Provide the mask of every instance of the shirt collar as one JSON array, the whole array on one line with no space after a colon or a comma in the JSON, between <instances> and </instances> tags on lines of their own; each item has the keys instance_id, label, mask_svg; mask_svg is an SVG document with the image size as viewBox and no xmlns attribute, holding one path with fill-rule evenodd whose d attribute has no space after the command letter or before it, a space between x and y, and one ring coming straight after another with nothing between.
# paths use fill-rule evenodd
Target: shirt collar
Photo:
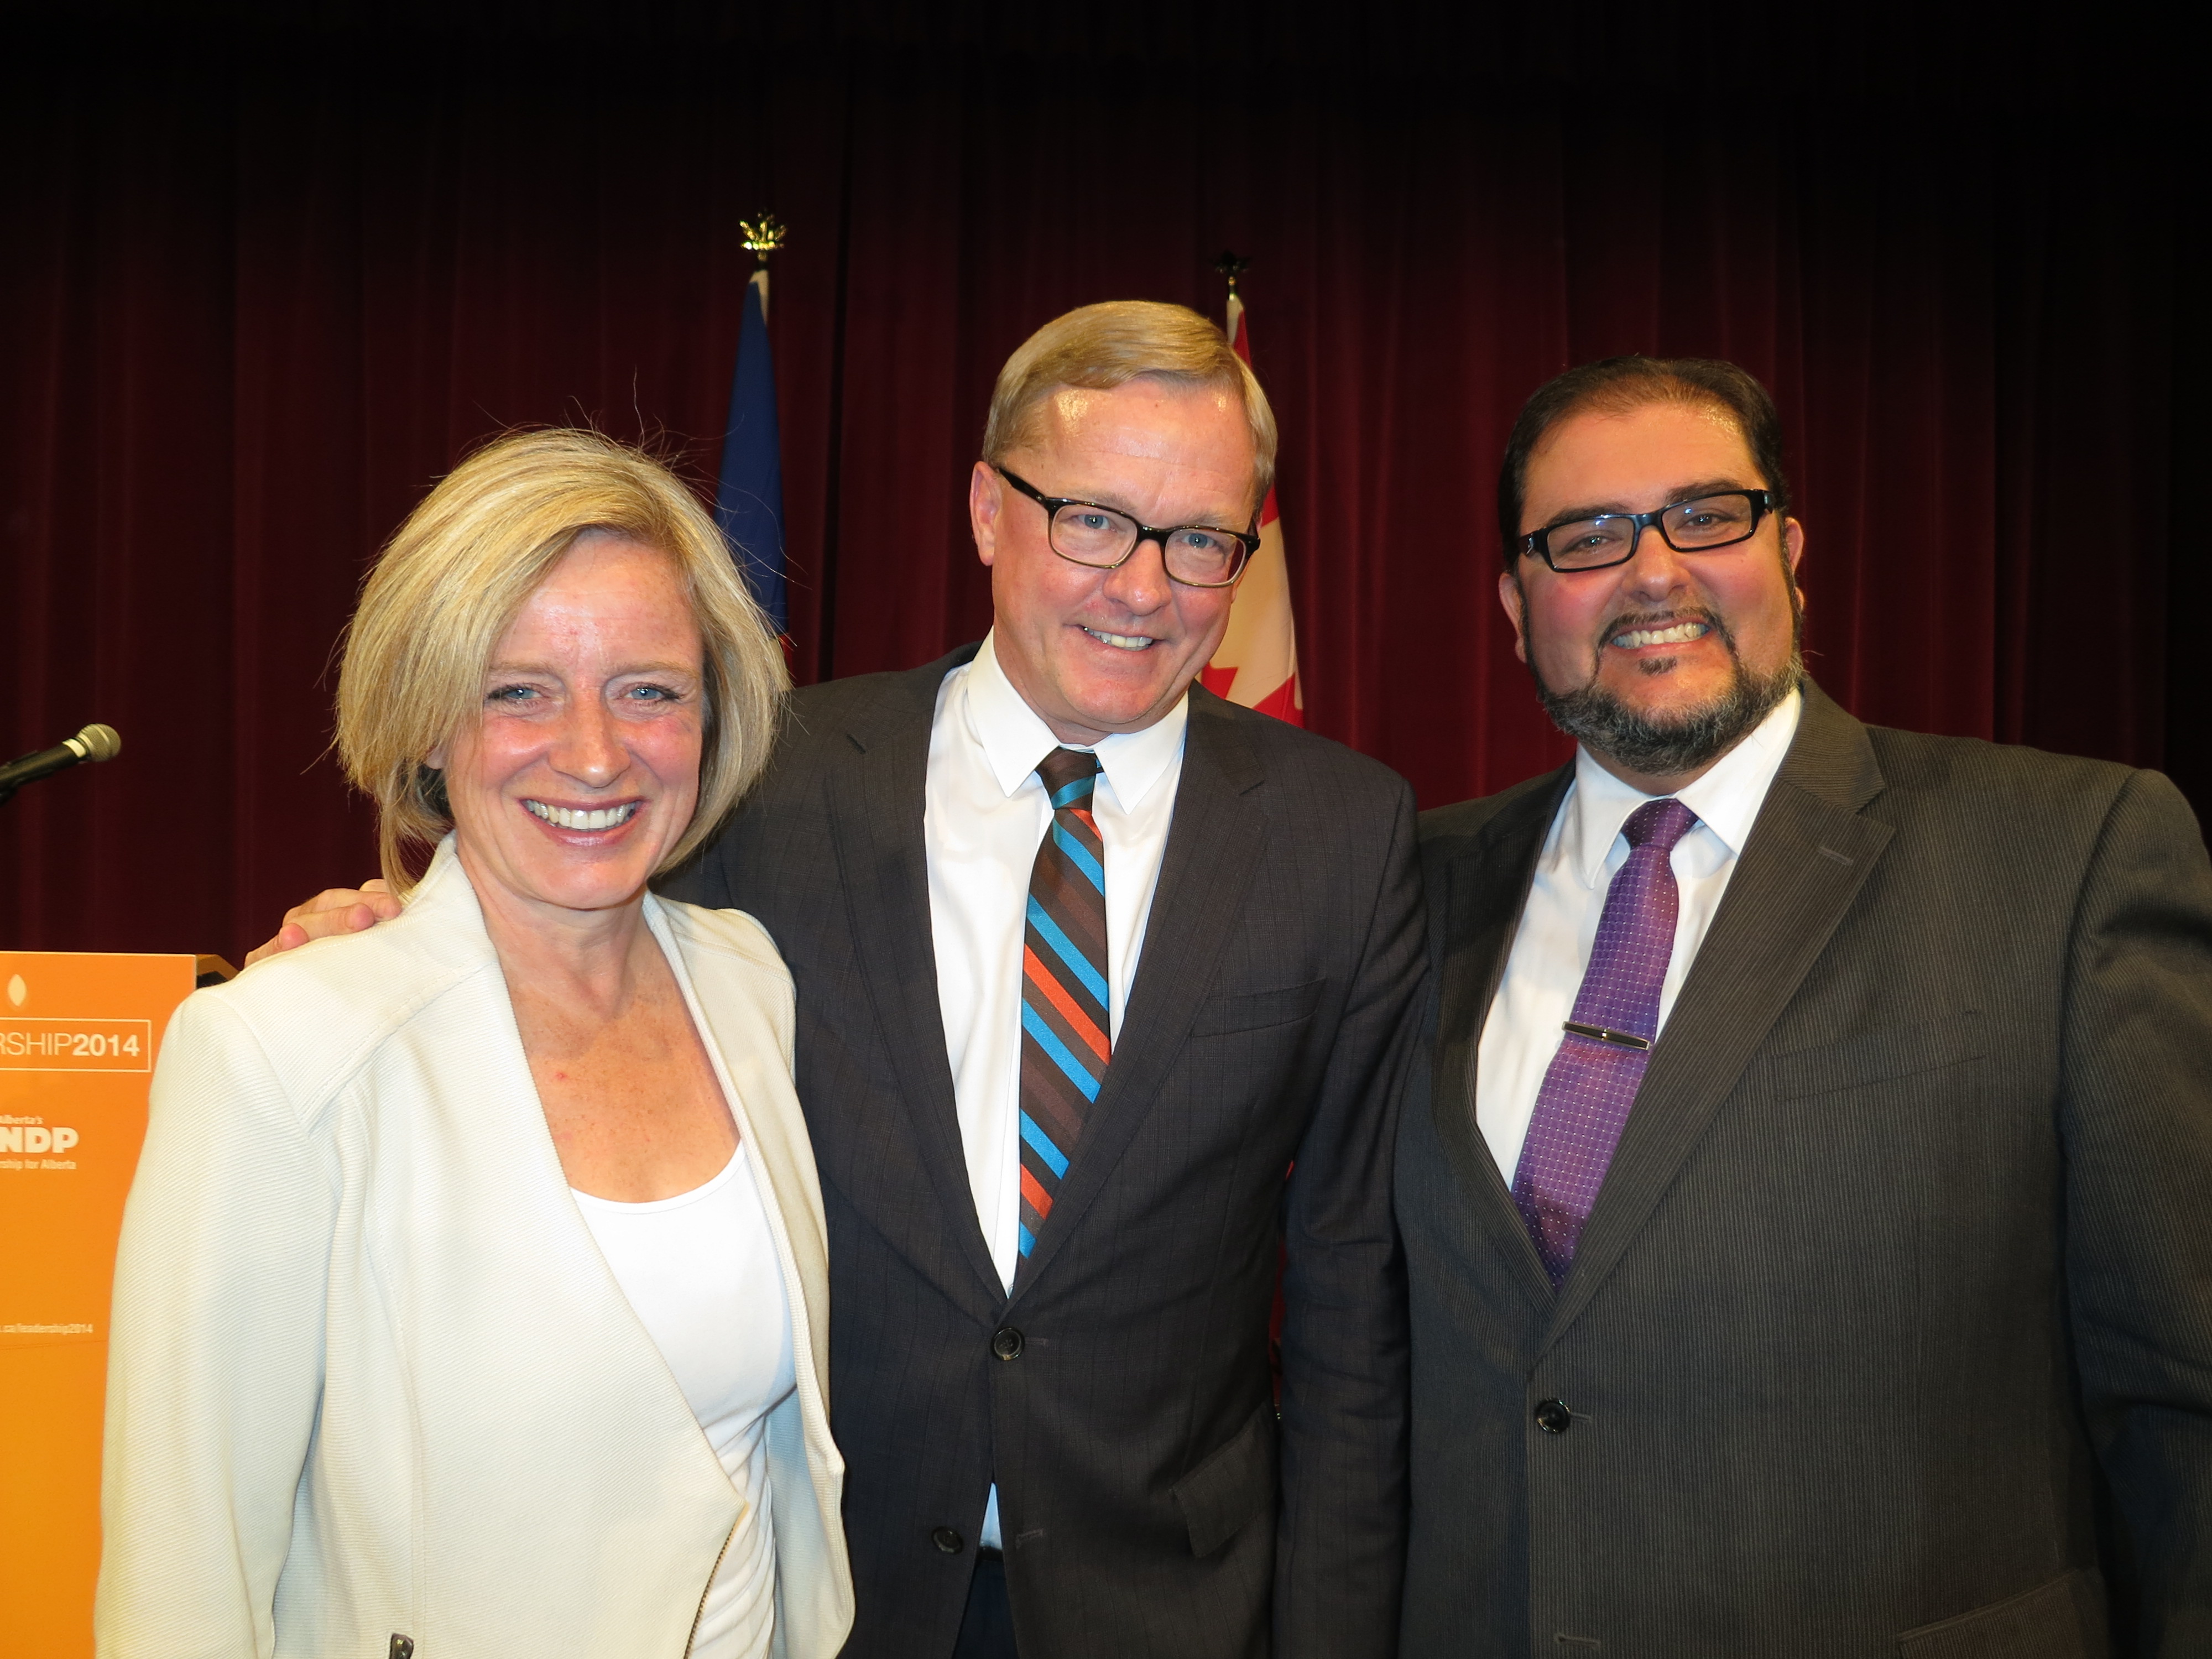
<instances>
[{"instance_id":1,"label":"shirt collar","mask_svg":"<svg viewBox=\"0 0 2212 1659\"><path fill-rule=\"evenodd\" d=\"M996 781L1009 798L1023 787L1060 741L1008 680L995 658L994 631L987 637L969 666L964 683L968 723ZM1109 734L1094 745L1065 745L1095 752L1121 810L1134 810L1181 752L1188 722L1188 690L1159 720L1139 732Z\"/></svg>"},{"instance_id":2,"label":"shirt collar","mask_svg":"<svg viewBox=\"0 0 2212 1659\"><path fill-rule=\"evenodd\" d=\"M1703 775L1677 794L1732 854L1741 854L1772 780L1794 738L1802 708L1802 692L1793 690L1748 735ZM1569 802L1565 843L1573 868L1586 888L1596 888L1613 845L1629 816L1641 805L1661 798L1635 789L1603 767L1586 749L1577 747L1574 789Z\"/></svg>"}]
</instances>

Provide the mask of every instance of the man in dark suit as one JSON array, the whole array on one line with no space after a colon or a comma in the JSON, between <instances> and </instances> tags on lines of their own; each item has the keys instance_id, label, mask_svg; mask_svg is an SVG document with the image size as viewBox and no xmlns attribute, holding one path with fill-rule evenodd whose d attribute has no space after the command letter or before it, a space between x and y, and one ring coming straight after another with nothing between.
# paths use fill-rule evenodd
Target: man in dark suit
<instances>
[{"instance_id":1,"label":"man in dark suit","mask_svg":"<svg viewBox=\"0 0 2212 1659\"><path fill-rule=\"evenodd\" d=\"M793 969L800 1016L798 1082L816 1144L831 1229L833 1424L849 1464L846 1513L860 1605L850 1654L915 1656L976 1650L1002 1563L1020 1650L1033 1656L1236 1655L1285 1654L1388 1651L1402 1547L1403 1310L1388 1200L1389 1090L1420 960L1412 803L1401 780L1340 747L1216 698L1192 684L1226 627L1232 580L1272 465L1273 428L1259 390L1204 320L1174 307L1091 307L1047 326L1007 363L970 489L974 534L994 580L991 637L915 672L846 679L799 693L773 772L676 896L760 915ZM1111 1046L1041 1223L1026 1181L1054 1178L1010 1107L1024 953L1019 903L1051 813L1034 769L1056 744L1097 755L1108 933L1142 956L1098 963L1109 988L1077 1023ZM1279 1429L1266 1356L1279 1237L1288 1240ZM1180 722L1180 779L1145 781L1143 747Z\"/></svg>"},{"instance_id":2,"label":"man in dark suit","mask_svg":"<svg viewBox=\"0 0 2212 1659\"><path fill-rule=\"evenodd\" d=\"M848 1463L845 1510L858 1604L848 1655L884 1659L1385 1655L1395 1650L1404 1547L1406 1342L1402 1268L1389 1207L1389 1161L1423 963L1413 805L1402 779L1335 744L1217 698L1193 683L1220 641L1273 466L1275 430L1262 392L1211 324L1179 307L1087 307L1040 330L1003 370L969 495L975 542L994 583L991 636L927 666L801 690L767 780L670 895L758 915L791 964L798 994L797 1082L816 1149L830 1229L832 1425ZM368 921L361 895L331 894L295 913L281 942ZM1279 1262L1285 1304L1279 1408L1267 1352Z\"/></svg>"},{"instance_id":3,"label":"man in dark suit","mask_svg":"<svg viewBox=\"0 0 2212 1659\"><path fill-rule=\"evenodd\" d=\"M1797 653L1802 529L1790 516L1772 404L1732 365L1620 358L1569 373L1532 398L1511 439L1501 486L1502 599L1546 708L1581 746L1568 768L1423 818L1433 994L1401 1126L1395 1188L1413 1307L1413 1504L1402 1650L1409 1656L2073 1656L2212 1654L2212 873L2187 805L2162 776L2120 766L1863 726L1805 679Z\"/></svg>"}]
</instances>

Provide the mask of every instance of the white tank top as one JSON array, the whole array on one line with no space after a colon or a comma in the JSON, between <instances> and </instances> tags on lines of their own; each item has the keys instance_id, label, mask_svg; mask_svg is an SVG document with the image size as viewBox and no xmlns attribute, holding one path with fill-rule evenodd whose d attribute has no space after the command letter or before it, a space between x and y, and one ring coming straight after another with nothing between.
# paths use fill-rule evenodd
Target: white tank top
<instances>
[{"instance_id":1,"label":"white tank top","mask_svg":"<svg viewBox=\"0 0 2212 1659\"><path fill-rule=\"evenodd\" d=\"M744 1506L707 1593L691 1651L694 1659L767 1659L775 1632L775 1565L765 1437L767 1416L796 1389L791 1325L783 1276L766 1212L742 1144L720 1174L692 1192L647 1203L623 1203L576 1192L574 1196L615 1278L664 1358Z\"/></svg>"}]
</instances>

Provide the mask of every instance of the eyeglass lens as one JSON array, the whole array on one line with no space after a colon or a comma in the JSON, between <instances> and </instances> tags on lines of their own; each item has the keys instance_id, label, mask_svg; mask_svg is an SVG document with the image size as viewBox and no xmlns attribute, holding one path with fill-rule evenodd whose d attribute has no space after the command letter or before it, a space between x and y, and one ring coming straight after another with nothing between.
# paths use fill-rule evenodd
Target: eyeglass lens
<instances>
[{"instance_id":1,"label":"eyeglass lens","mask_svg":"<svg viewBox=\"0 0 2212 1659\"><path fill-rule=\"evenodd\" d=\"M1749 538L1756 526L1759 513L1751 497L1734 492L1673 504L1664 509L1658 524L1666 542L1678 551L1716 549ZM1624 562L1632 555L1638 528L1629 514L1607 514L1551 527L1546 538L1554 568L1565 570Z\"/></svg>"},{"instance_id":2,"label":"eyeglass lens","mask_svg":"<svg viewBox=\"0 0 2212 1659\"><path fill-rule=\"evenodd\" d=\"M1072 502L1057 509L1050 523L1051 544L1056 552L1074 562L1103 567L1117 564L1134 549L1139 526L1134 520L1109 509ZM1237 575L1244 551L1242 542L1201 526L1186 526L1172 531L1166 538L1163 557L1169 575L1180 581L1200 586L1224 584Z\"/></svg>"}]
</instances>

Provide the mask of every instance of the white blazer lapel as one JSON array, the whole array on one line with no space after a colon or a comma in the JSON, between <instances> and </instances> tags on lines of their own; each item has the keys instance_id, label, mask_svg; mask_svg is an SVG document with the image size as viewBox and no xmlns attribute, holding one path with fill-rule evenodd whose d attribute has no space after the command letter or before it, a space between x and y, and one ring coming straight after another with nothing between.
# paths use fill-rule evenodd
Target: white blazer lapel
<instances>
[{"instance_id":1,"label":"white blazer lapel","mask_svg":"<svg viewBox=\"0 0 2212 1659\"><path fill-rule=\"evenodd\" d=\"M743 913L707 911L647 897L646 917L665 952L745 1144L782 1267L796 1361L796 1404L771 1416L768 1435L779 1569L779 1644L790 1654L834 1653L849 1627L853 1604L842 1515L843 1462L830 1435L826 1397L829 1328L826 1233L816 1164L791 1079L793 1020L790 977L763 929Z\"/></svg>"}]
</instances>

